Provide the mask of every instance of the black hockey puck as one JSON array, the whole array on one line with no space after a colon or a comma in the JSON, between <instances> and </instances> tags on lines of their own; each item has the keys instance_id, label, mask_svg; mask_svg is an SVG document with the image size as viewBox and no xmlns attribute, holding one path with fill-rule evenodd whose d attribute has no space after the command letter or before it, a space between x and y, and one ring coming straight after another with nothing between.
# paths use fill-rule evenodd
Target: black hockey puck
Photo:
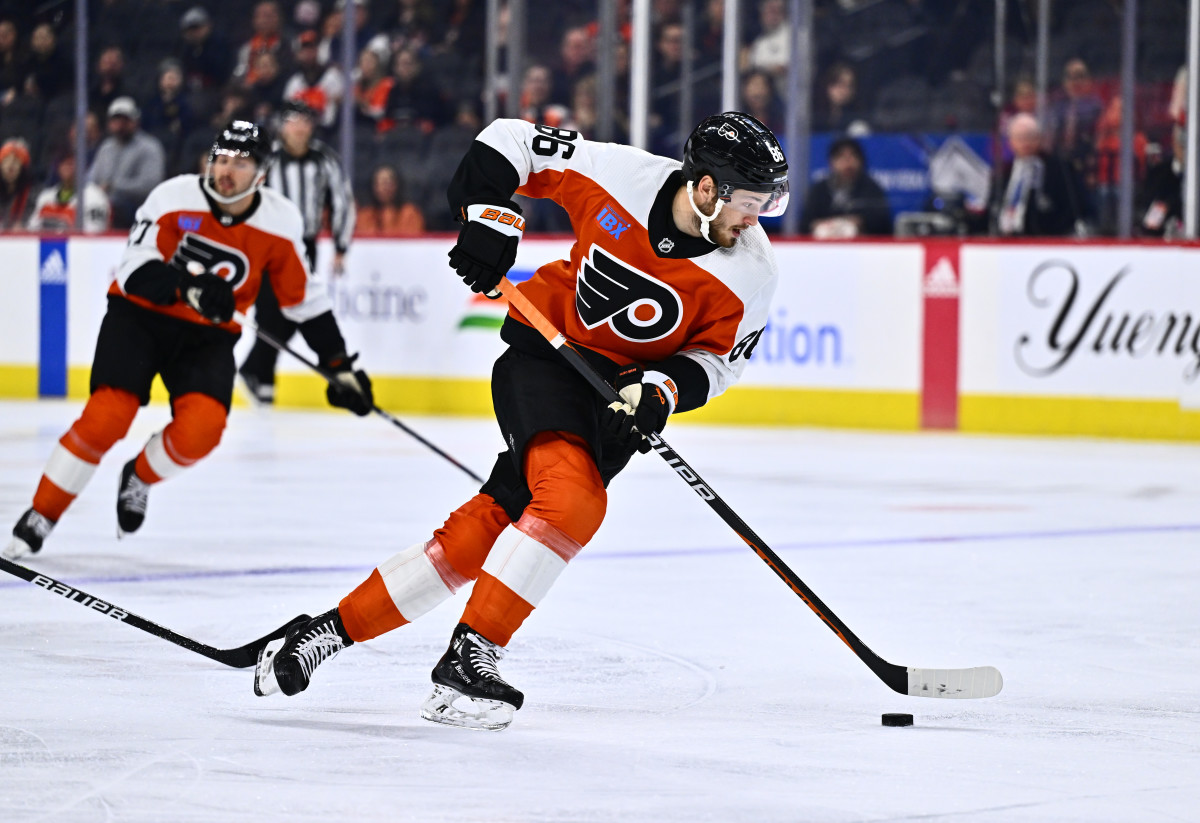
<instances>
[{"instance_id":1,"label":"black hockey puck","mask_svg":"<svg viewBox=\"0 0 1200 823\"><path fill-rule=\"evenodd\" d=\"M913 725L914 719L912 714L898 713L886 713L882 715L882 725L892 727L905 727Z\"/></svg>"}]
</instances>

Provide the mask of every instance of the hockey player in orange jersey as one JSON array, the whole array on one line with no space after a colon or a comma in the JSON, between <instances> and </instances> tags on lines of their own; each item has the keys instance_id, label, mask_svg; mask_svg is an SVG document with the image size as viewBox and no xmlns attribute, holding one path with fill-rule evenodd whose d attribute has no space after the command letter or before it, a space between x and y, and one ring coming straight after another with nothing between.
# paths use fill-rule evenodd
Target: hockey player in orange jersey
<instances>
[{"instance_id":1,"label":"hockey player in orange jersey","mask_svg":"<svg viewBox=\"0 0 1200 823\"><path fill-rule=\"evenodd\" d=\"M137 212L129 241L108 296L108 309L99 331L90 380L91 395L80 417L59 442L48 461L30 507L19 519L3 555L12 560L38 551L60 517L91 478L102 456L127 433L139 406L148 403L152 379L160 374L171 398L172 420L122 469L117 505L119 535L136 531L144 522L150 486L190 467L215 448L226 425L235 373L233 349L241 330L232 317L253 305L264 275L269 278L286 313L300 325L306 341L338 379L326 392L330 403L365 416L373 404L370 379L352 364L326 294L314 287L304 254L301 217L295 206L278 193L262 188L268 147L256 124L235 120L220 133L211 148L206 175L181 175L157 185Z\"/></svg>"},{"instance_id":2,"label":"hockey player in orange jersey","mask_svg":"<svg viewBox=\"0 0 1200 823\"><path fill-rule=\"evenodd\" d=\"M497 664L512 636L601 524L607 507L606 486L637 451L649 451L642 435L661 432L670 415L698 408L737 381L765 325L779 272L758 216L782 213L787 201L787 164L774 134L749 115L731 112L703 119L688 139L682 163L625 146L584 141L575 131L498 119L481 132L460 164L449 190L450 204L463 224L449 263L473 291L491 295L514 261L523 223L512 194L552 198L567 210L577 239L568 260L545 264L519 289L620 392L626 402L606 405L588 384L512 306L500 334L510 346L493 366L493 404L507 447L480 492L448 517L441 529L383 563L331 612L299 622L261 653L255 675L256 694L304 691L316 667L346 646L375 637L422 616L471 580L477 581L447 651L432 671L434 690L420 712L427 720L472 728L504 729L524 696L500 677Z\"/></svg>"}]
</instances>

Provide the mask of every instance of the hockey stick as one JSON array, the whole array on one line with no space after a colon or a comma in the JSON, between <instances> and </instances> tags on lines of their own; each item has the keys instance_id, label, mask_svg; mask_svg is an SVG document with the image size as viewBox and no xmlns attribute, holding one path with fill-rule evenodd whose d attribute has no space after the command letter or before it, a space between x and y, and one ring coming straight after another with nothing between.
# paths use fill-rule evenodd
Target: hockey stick
<instances>
[{"instance_id":1,"label":"hockey stick","mask_svg":"<svg viewBox=\"0 0 1200 823\"><path fill-rule=\"evenodd\" d=\"M297 621L310 619L308 615L300 615L269 634L235 649L218 649L179 634L111 603L102 600L53 578L0 557L0 569L88 609L151 634L215 661L234 668L247 668L255 665L260 651L271 641L284 636L288 627Z\"/></svg>"},{"instance_id":2,"label":"hockey stick","mask_svg":"<svg viewBox=\"0 0 1200 823\"><path fill-rule=\"evenodd\" d=\"M338 383L337 379L330 371L311 361L282 341L262 330L241 312L235 312L233 319L240 324L251 328L258 338L280 352L285 352L313 370L331 384ZM388 421L402 430L435 453L448 461L481 485L485 481L470 469L389 413L372 404L371 411Z\"/></svg>"},{"instance_id":3,"label":"hockey stick","mask_svg":"<svg viewBox=\"0 0 1200 823\"><path fill-rule=\"evenodd\" d=\"M866 646L712 489L695 470L674 451L661 436L652 434L647 437L652 447L667 463L881 680L894 691L911 696L942 698L983 698L997 695L1003 686L1002 674L994 667L986 666L961 669L932 669L901 666L887 662ZM498 289L510 302L577 371L609 402L622 402L619 394L516 287L511 281L503 277Z\"/></svg>"}]
</instances>

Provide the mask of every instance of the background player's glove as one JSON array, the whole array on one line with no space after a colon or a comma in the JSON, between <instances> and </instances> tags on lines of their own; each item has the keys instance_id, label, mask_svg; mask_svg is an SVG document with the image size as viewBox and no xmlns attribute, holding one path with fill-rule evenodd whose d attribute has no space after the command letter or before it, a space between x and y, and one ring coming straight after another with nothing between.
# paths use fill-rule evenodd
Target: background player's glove
<instances>
[{"instance_id":1,"label":"background player's glove","mask_svg":"<svg viewBox=\"0 0 1200 823\"><path fill-rule=\"evenodd\" d=\"M508 207L474 204L465 208L466 219L461 228L457 244L449 251L449 264L473 291L494 298L500 296L496 287L515 261L517 245L523 233L524 221L516 211Z\"/></svg>"},{"instance_id":2,"label":"background player's glove","mask_svg":"<svg viewBox=\"0 0 1200 823\"><path fill-rule=\"evenodd\" d=\"M624 402L612 402L602 411L601 424L605 431L623 445L636 448L646 454L651 448L644 435L661 433L675 404L673 385L670 379L660 373L653 373L652 380L644 380L646 376L642 368L634 363L620 369L613 384Z\"/></svg>"},{"instance_id":3,"label":"background player's glove","mask_svg":"<svg viewBox=\"0 0 1200 823\"><path fill-rule=\"evenodd\" d=\"M180 290L185 301L202 316L214 323L226 323L232 319L236 306L236 301L231 284L223 278L204 269L202 265L194 261L188 264L188 270L193 276L183 278Z\"/></svg>"},{"instance_id":4,"label":"background player's glove","mask_svg":"<svg viewBox=\"0 0 1200 823\"><path fill-rule=\"evenodd\" d=\"M327 401L334 407L345 408L357 415L364 416L371 412L374 402L370 379L362 369L353 369L353 364L359 355L348 356L343 354L326 364L326 368L330 371L335 379L327 387Z\"/></svg>"}]
</instances>

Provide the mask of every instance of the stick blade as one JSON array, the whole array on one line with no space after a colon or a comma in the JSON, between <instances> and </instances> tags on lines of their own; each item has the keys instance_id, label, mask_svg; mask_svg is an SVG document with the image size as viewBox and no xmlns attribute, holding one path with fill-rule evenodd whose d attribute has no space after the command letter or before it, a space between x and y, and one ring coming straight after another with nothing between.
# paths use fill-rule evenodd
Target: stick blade
<instances>
[{"instance_id":1,"label":"stick blade","mask_svg":"<svg viewBox=\"0 0 1200 823\"><path fill-rule=\"evenodd\" d=\"M997 695L1003 688L1003 677L997 668L989 666L960 669L938 669L908 668L908 696L919 697L965 699L987 698Z\"/></svg>"}]
</instances>

